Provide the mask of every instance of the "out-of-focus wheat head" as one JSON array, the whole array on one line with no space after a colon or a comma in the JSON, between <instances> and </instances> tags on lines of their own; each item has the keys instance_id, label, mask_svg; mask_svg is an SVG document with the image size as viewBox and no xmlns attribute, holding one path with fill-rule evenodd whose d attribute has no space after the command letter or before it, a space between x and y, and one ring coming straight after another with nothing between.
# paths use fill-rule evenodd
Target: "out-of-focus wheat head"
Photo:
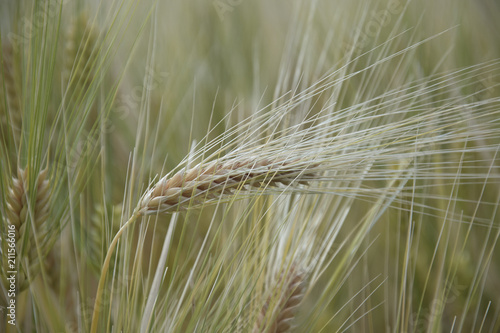
<instances>
[{"instance_id":1,"label":"out-of-focus wheat head","mask_svg":"<svg viewBox=\"0 0 500 333\"><path fill-rule=\"evenodd\" d=\"M88 90L94 78L97 64L97 58L99 51L99 43L98 30L89 20L85 13L81 13L80 15L73 19L66 33L65 40L64 75L69 88L74 89L80 88L84 91Z\"/></svg>"},{"instance_id":2,"label":"out-of-focus wheat head","mask_svg":"<svg viewBox=\"0 0 500 333\"><path fill-rule=\"evenodd\" d=\"M16 249L17 253L16 262L18 274L18 291L22 291L28 287L31 280L35 278L40 271L40 266L43 262L50 248L52 238L49 233L50 229L47 224L50 213L50 203L51 195L50 182L47 177L48 173L48 169L42 170L36 177L34 182L29 180L29 173L27 169L18 169L17 176L12 178L12 182L9 189L7 200L7 220L9 225L15 226L16 244ZM11 270L4 266L4 271ZM31 187L34 192L29 192Z\"/></svg>"},{"instance_id":3,"label":"out-of-focus wheat head","mask_svg":"<svg viewBox=\"0 0 500 333\"><path fill-rule=\"evenodd\" d=\"M95 274L100 274L105 255L111 241L112 237L116 234L120 227L121 215L121 205L106 206L101 204L96 205L94 214L90 218L90 225L86 228L87 234L87 242L83 246L89 265ZM115 253L111 261L115 262L117 253Z\"/></svg>"},{"instance_id":4,"label":"out-of-focus wheat head","mask_svg":"<svg viewBox=\"0 0 500 333\"><path fill-rule=\"evenodd\" d=\"M252 332L257 333L265 332L272 333L283 333L290 332L294 326L293 321L299 306L303 299L306 281L305 273L293 264L286 272L282 272L276 282L269 289L269 295L258 316Z\"/></svg>"},{"instance_id":5,"label":"out-of-focus wheat head","mask_svg":"<svg viewBox=\"0 0 500 333\"><path fill-rule=\"evenodd\" d=\"M18 141L22 124L21 96L20 69L17 60L19 59L18 54L19 50L14 49L12 44L7 41L2 41L2 79L1 83L5 86L5 90L1 87L0 92L0 96L2 96L2 103L0 103L1 119L2 126L8 126L10 130L9 132L6 128L6 133L12 132L13 137ZM6 106L7 110L3 110Z\"/></svg>"}]
</instances>

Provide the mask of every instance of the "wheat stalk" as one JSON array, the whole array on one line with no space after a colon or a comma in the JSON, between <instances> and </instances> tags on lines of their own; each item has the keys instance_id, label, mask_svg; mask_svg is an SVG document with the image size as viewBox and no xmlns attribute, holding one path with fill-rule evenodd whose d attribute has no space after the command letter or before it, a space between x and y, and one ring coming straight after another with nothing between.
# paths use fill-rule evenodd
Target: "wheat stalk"
<instances>
[{"instance_id":1,"label":"wheat stalk","mask_svg":"<svg viewBox=\"0 0 500 333\"><path fill-rule=\"evenodd\" d=\"M7 201L7 220L9 224L14 226L16 231L15 235L17 252L16 265L18 265L18 291L22 291L28 287L30 281L40 272L40 258L37 249L39 244L47 244L47 239L46 235L48 230L45 226L49 216L50 183L47 177L48 169L42 170L37 176L34 188L36 192L34 197L30 196L28 179L29 175L27 169L18 169L17 178L13 177L11 185L8 192ZM47 251L41 251L42 257ZM34 223L35 228L30 224ZM33 234L34 229L37 235Z\"/></svg>"},{"instance_id":2,"label":"wheat stalk","mask_svg":"<svg viewBox=\"0 0 500 333\"><path fill-rule=\"evenodd\" d=\"M131 217L118 231L110 245L104 262L97 291L92 321L91 332L97 332L97 325L100 309L102 293L107 273L112 255L119 239L127 227L134 223L141 216L162 213L168 213L198 207L233 197L239 193L234 191L246 186L253 188L266 188L270 186L299 184L305 184L317 177L313 170L319 165L297 159L287 159L279 157L275 159L265 158L238 158L234 157L229 159L203 163L191 169L184 169L171 176L167 175L161 179L143 196Z\"/></svg>"},{"instance_id":3,"label":"wheat stalk","mask_svg":"<svg viewBox=\"0 0 500 333\"><path fill-rule=\"evenodd\" d=\"M305 282L305 274L294 265L292 265L289 271L284 274L282 273L276 284L272 295L268 297L257 319L252 332L255 333L265 332L272 333L281 333L290 332L293 326L293 319L295 318L297 310L304 296Z\"/></svg>"}]
</instances>

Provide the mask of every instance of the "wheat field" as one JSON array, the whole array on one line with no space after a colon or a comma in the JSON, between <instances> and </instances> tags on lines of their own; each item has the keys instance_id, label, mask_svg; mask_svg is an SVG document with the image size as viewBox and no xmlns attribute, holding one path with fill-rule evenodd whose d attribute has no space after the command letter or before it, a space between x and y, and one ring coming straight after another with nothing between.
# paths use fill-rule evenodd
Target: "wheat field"
<instances>
[{"instance_id":1,"label":"wheat field","mask_svg":"<svg viewBox=\"0 0 500 333\"><path fill-rule=\"evenodd\" d=\"M260 0L158 1L150 0L6 0L0 2L0 277L0 332L490 332L500 332L500 34L500 4L487 0L268 1Z\"/></svg>"}]
</instances>

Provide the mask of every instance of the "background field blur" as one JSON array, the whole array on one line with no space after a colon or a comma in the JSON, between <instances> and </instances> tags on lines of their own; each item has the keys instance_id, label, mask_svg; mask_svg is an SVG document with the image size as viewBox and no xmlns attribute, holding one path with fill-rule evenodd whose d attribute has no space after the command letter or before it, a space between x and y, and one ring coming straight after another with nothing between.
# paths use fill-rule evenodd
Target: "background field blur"
<instances>
[{"instance_id":1,"label":"background field blur","mask_svg":"<svg viewBox=\"0 0 500 333\"><path fill-rule=\"evenodd\" d=\"M7 324L6 311L1 310L1 330L29 332L89 331L101 268L111 239L128 217L154 176L174 169L196 146L200 147L270 104L269 111L287 103L290 91L302 92L329 73L342 82L318 98L288 110L279 128L291 126L335 100L333 115L354 105L359 113L385 99L376 97L417 82L427 82L429 77L447 79L446 73L474 68L474 72L429 94L429 104L438 111L446 108L450 100L467 103L491 102L491 121L457 130L456 140L429 148L438 152L424 157L426 168L410 176L403 161L381 165L392 177L355 182L321 182L316 193L293 192L284 199L278 194L250 196L243 200L176 214L143 218L125 233L111 262L98 331L247 332L260 331L258 320L274 277L296 260L306 262L305 295L293 318L296 332L494 332L500 331L500 219L498 210L500 197L500 128L497 120L500 95L500 4L488 0L290 1L225 0L155 1L2 1L0 8L2 79L0 88L2 237L5 241L13 179L24 177L30 202L36 203L37 175L47 167L51 190L48 195L49 218L38 225L35 203L25 220L17 252L25 257L29 283L16 296L17 329ZM156 291L153 282L166 239L169 247L162 282ZM445 113L450 117L476 114L474 108ZM267 128L257 134L265 140L276 135ZM394 199L388 189L406 186ZM380 209L387 198L392 198L388 209ZM27 176L18 176L18 169L27 169ZM336 185L356 188L335 191ZM0 302L7 300L5 284ZM404 116L419 116L417 109ZM220 155L229 152L221 143ZM309 222L316 227L300 229ZM156 295L154 306L147 301ZM342 220L338 230L332 224Z\"/></svg>"}]
</instances>

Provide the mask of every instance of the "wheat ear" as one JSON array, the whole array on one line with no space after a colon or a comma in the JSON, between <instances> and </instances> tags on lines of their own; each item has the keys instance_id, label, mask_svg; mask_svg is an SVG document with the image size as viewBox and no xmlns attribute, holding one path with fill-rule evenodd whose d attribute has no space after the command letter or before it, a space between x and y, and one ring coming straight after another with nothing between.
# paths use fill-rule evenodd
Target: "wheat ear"
<instances>
[{"instance_id":1,"label":"wheat ear","mask_svg":"<svg viewBox=\"0 0 500 333\"><path fill-rule=\"evenodd\" d=\"M95 206L95 213L91 216L87 236L87 244L80 249L86 253L88 264L92 271L98 274L100 273L104 258L103 254L108 248L112 238L116 234L120 228L121 209L121 205L109 206L99 204ZM116 256L114 255L111 262L115 262Z\"/></svg>"},{"instance_id":2,"label":"wheat ear","mask_svg":"<svg viewBox=\"0 0 500 333\"><path fill-rule=\"evenodd\" d=\"M18 136L21 129L22 121L22 115L20 102L21 100L20 91L18 83L19 82L16 78L17 68L14 59L14 51L12 46L10 43L6 43L3 47L3 74L5 86L8 112L5 114L11 117L10 122L12 128Z\"/></svg>"},{"instance_id":3,"label":"wheat ear","mask_svg":"<svg viewBox=\"0 0 500 333\"><path fill-rule=\"evenodd\" d=\"M36 192L34 196L30 196L27 170L18 169L17 176L12 179L12 183L9 189L7 199L7 218L9 225L13 225L16 231L15 236L18 256L16 261L18 274L18 292L26 289L29 285L30 279L32 279L39 273L41 264L37 248L37 244L46 244L46 239L47 229L45 225L48 219L49 213L50 184L47 178L48 169L43 170L38 174L34 188ZM29 221L35 225L36 235L32 233L34 232ZM45 251L41 251L43 256ZM29 201L34 198L34 201Z\"/></svg>"},{"instance_id":4,"label":"wheat ear","mask_svg":"<svg viewBox=\"0 0 500 333\"><path fill-rule=\"evenodd\" d=\"M253 188L265 188L279 184L288 185L295 183L306 184L315 178L313 170L317 165L309 165L305 166L297 160L278 159L274 160L253 158L249 159L209 162L187 170L182 170L170 177L163 177L141 200L139 207L140 212L145 215L182 210L195 206L199 206L225 199L239 189L244 187Z\"/></svg>"},{"instance_id":5,"label":"wheat ear","mask_svg":"<svg viewBox=\"0 0 500 333\"><path fill-rule=\"evenodd\" d=\"M282 333L289 332L293 327L293 321L296 315L297 310L304 296L305 284L305 274L299 270L296 266L292 266L286 274L281 274L276 285L272 295L266 301L257 319L252 332L255 333L265 332L270 333Z\"/></svg>"},{"instance_id":6,"label":"wheat ear","mask_svg":"<svg viewBox=\"0 0 500 333\"><path fill-rule=\"evenodd\" d=\"M64 73L67 84L74 88L79 87L86 91L90 87L91 83L94 79L97 54L96 50L99 46L97 29L91 25L85 13L81 13L71 24L66 34L64 69Z\"/></svg>"}]
</instances>

